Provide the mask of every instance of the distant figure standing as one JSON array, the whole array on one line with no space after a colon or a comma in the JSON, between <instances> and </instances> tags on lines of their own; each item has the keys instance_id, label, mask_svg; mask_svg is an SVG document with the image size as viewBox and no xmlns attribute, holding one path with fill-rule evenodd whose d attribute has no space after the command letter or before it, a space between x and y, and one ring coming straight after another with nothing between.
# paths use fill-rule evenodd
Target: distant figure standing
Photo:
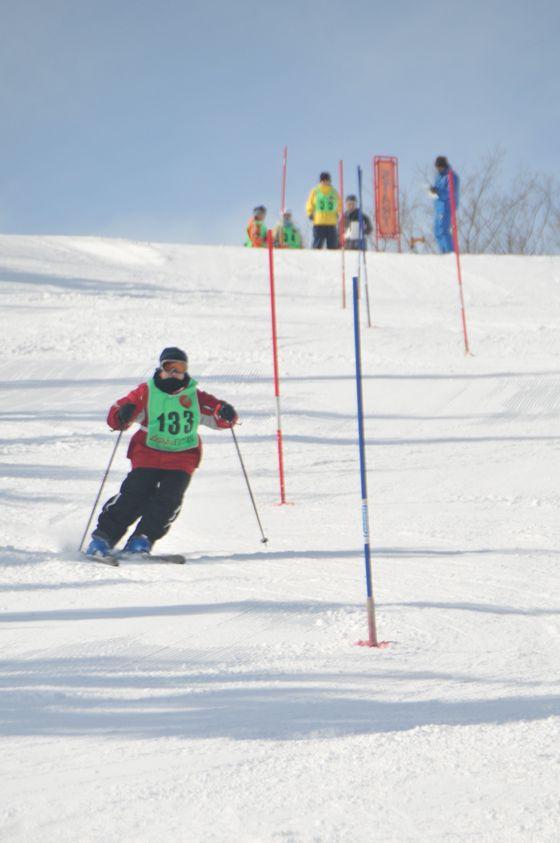
<instances>
[{"instance_id":1,"label":"distant figure standing","mask_svg":"<svg viewBox=\"0 0 560 843\"><path fill-rule=\"evenodd\" d=\"M430 195L434 196L435 202L434 234L441 253L451 253L454 249L453 239L451 229L452 220L451 213L451 200L449 186L449 175L452 171L446 156L438 156L435 161L435 166L437 173L434 185L429 188ZM459 207L459 178L453 171L453 183L456 209Z\"/></svg>"},{"instance_id":2,"label":"distant figure standing","mask_svg":"<svg viewBox=\"0 0 560 843\"><path fill-rule=\"evenodd\" d=\"M325 243L328 249L338 249L338 242L337 223L342 210L341 198L331 183L331 175L327 172L321 172L320 181L310 192L306 207L307 215L313 223L313 241L312 248L321 249Z\"/></svg>"},{"instance_id":3,"label":"distant figure standing","mask_svg":"<svg viewBox=\"0 0 560 843\"><path fill-rule=\"evenodd\" d=\"M245 242L245 246L251 248L260 248L266 246L266 241L267 229L264 221L266 216L266 208L263 206L258 206L254 208L253 215L249 221L246 229L247 237Z\"/></svg>"},{"instance_id":4,"label":"distant figure standing","mask_svg":"<svg viewBox=\"0 0 560 843\"><path fill-rule=\"evenodd\" d=\"M344 249L355 250L361 249L362 245L360 238L359 211L357 199L356 195L347 195L345 202L344 225L345 236L344 243ZM364 237L364 241L372 233L373 229L369 216L362 212ZM362 247L366 249L366 241Z\"/></svg>"},{"instance_id":5,"label":"distant figure standing","mask_svg":"<svg viewBox=\"0 0 560 843\"><path fill-rule=\"evenodd\" d=\"M291 211L286 210L282 215L281 223L274 229L274 246L281 248L302 249L302 236L300 230L293 222Z\"/></svg>"}]
</instances>

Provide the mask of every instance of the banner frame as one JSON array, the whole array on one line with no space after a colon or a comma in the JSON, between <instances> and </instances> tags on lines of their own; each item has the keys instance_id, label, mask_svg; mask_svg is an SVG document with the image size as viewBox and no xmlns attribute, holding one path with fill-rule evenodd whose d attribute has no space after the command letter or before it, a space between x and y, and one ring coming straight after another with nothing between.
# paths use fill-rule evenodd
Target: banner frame
<instances>
[{"instance_id":1,"label":"banner frame","mask_svg":"<svg viewBox=\"0 0 560 843\"><path fill-rule=\"evenodd\" d=\"M398 252L402 252L401 241L400 210L399 199L398 158L395 156L375 155L372 162L374 195L375 199L375 236L376 250L379 251L379 240L394 240L397 242ZM393 164L393 184L392 182L394 211L393 216L393 229L395 233L392 235L383 234L380 229L380 216L379 211L381 196L381 190L379 173L381 164L387 164L385 163Z\"/></svg>"}]
</instances>

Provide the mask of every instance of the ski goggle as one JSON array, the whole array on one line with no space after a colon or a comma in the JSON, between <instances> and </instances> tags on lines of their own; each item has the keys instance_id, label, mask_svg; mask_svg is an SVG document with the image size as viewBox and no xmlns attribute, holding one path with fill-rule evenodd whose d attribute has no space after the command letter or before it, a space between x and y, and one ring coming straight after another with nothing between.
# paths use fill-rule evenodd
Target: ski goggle
<instances>
[{"instance_id":1,"label":"ski goggle","mask_svg":"<svg viewBox=\"0 0 560 843\"><path fill-rule=\"evenodd\" d=\"M181 373L185 373L187 370L187 363L184 361L165 360L161 363L161 367L165 372L169 373L175 371Z\"/></svg>"}]
</instances>

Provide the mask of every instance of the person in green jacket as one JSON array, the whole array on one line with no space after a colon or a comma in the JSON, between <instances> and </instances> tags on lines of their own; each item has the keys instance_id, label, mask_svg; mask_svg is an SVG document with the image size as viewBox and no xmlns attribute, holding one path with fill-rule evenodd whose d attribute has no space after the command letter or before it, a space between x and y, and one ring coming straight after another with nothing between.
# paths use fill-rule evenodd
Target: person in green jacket
<instances>
[{"instance_id":1,"label":"person in green jacket","mask_svg":"<svg viewBox=\"0 0 560 843\"><path fill-rule=\"evenodd\" d=\"M287 210L282 214L282 218L279 224L274 230L274 245L279 248L284 248L301 249L303 245L301 232L294 223L292 217L292 212Z\"/></svg>"}]
</instances>

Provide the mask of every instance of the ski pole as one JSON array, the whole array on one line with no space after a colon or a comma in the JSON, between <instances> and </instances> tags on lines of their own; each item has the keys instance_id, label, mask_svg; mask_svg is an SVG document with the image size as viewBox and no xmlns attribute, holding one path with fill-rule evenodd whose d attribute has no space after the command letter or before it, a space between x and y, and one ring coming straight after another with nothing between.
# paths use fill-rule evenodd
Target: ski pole
<instances>
[{"instance_id":1,"label":"ski pole","mask_svg":"<svg viewBox=\"0 0 560 843\"><path fill-rule=\"evenodd\" d=\"M230 428L240 462L247 486L262 537L261 542L265 544L269 541L265 535L259 516L257 508L247 473L241 453L236 435L233 428Z\"/></svg>"},{"instance_id":2,"label":"ski pole","mask_svg":"<svg viewBox=\"0 0 560 843\"><path fill-rule=\"evenodd\" d=\"M377 636L372 573L369 527L369 510L367 484L366 450L364 420L362 378L361 347L359 305L359 282L358 277L353 277L353 301L356 380L358 434L360 469L361 496L362 508L362 529L363 533L367 599L366 602L369 639L356 642L360 646L365 646L375 648L387 646L388 642L379 642Z\"/></svg>"},{"instance_id":3,"label":"ski pole","mask_svg":"<svg viewBox=\"0 0 560 843\"><path fill-rule=\"evenodd\" d=\"M368 320L368 327L372 327L370 311L369 289L368 282L368 274L366 254L364 250L361 254L363 263L364 281L365 292L366 302L366 308Z\"/></svg>"},{"instance_id":4,"label":"ski pole","mask_svg":"<svg viewBox=\"0 0 560 843\"><path fill-rule=\"evenodd\" d=\"M274 387L276 403L277 441L280 493L280 504L286 505L283 451L283 443L282 426L280 404L280 381L278 359L278 341L276 317L275 287L274 272L274 252L273 247L272 230L267 231L267 240L269 259L269 271L272 341L274 381Z\"/></svg>"},{"instance_id":5,"label":"ski pole","mask_svg":"<svg viewBox=\"0 0 560 843\"><path fill-rule=\"evenodd\" d=\"M113 462L114 458L122 437L123 431L122 429L119 433L110 458L107 468L104 475L96 498L86 526L78 550L81 552L94 515L104 487Z\"/></svg>"},{"instance_id":6,"label":"ski pole","mask_svg":"<svg viewBox=\"0 0 560 843\"><path fill-rule=\"evenodd\" d=\"M285 146L283 152L282 175L281 205L281 214L283 215L286 209L286 189L287 167L288 148L289 147Z\"/></svg>"},{"instance_id":7,"label":"ski pole","mask_svg":"<svg viewBox=\"0 0 560 843\"><path fill-rule=\"evenodd\" d=\"M339 234L341 254L342 284L342 308L346 309L346 284L345 261L345 240L344 217L344 210L340 218ZM344 188L343 165L343 161L339 160L339 190L342 203L344 200Z\"/></svg>"},{"instance_id":8,"label":"ski pole","mask_svg":"<svg viewBox=\"0 0 560 843\"><path fill-rule=\"evenodd\" d=\"M362 184L362 171L360 166L357 167L358 179L359 201L358 211L359 217L360 248L363 261L366 299L366 306L368 323L368 327L372 326L370 307L369 292L367 268L366 246L363 213Z\"/></svg>"},{"instance_id":9,"label":"ski pole","mask_svg":"<svg viewBox=\"0 0 560 843\"><path fill-rule=\"evenodd\" d=\"M451 210L452 232L453 245L456 258L461 316L463 330L465 354L471 356L467 329L466 314L462 278L459 241L458 237L457 214L456 215L457 207L455 193L454 172L450 169L448 176L448 182Z\"/></svg>"}]
</instances>

